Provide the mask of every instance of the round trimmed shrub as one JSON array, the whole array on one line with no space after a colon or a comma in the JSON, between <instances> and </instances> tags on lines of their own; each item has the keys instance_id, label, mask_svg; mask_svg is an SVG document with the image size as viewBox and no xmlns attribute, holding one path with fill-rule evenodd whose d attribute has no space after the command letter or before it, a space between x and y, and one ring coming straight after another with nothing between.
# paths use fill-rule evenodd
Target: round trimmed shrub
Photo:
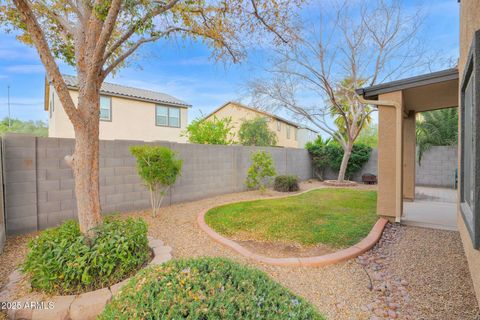
<instances>
[{"instance_id":1,"label":"round trimmed shrub","mask_svg":"<svg viewBox=\"0 0 480 320\"><path fill-rule=\"evenodd\" d=\"M99 319L239 319L324 319L313 306L269 278L264 272L237 264L229 260L221 258L200 258L185 260L173 260L161 265L146 268L133 277L107 305Z\"/></svg>"},{"instance_id":2,"label":"round trimmed shrub","mask_svg":"<svg viewBox=\"0 0 480 320\"><path fill-rule=\"evenodd\" d=\"M292 192L297 191L299 190L298 179L296 176L286 175L280 175L275 178L274 183L274 190L282 192Z\"/></svg>"},{"instance_id":3,"label":"round trimmed shrub","mask_svg":"<svg viewBox=\"0 0 480 320\"><path fill-rule=\"evenodd\" d=\"M76 221L67 221L58 227L45 230L40 235L29 242L29 252L22 266L22 271L28 275L33 289L52 294L74 294L99 289L116 283L132 275L150 259L150 250L148 246L147 231L147 224L141 219L130 219L123 220L107 219L94 230L95 235L93 239L88 239L83 236Z\"/></svg>"}]
</instances>

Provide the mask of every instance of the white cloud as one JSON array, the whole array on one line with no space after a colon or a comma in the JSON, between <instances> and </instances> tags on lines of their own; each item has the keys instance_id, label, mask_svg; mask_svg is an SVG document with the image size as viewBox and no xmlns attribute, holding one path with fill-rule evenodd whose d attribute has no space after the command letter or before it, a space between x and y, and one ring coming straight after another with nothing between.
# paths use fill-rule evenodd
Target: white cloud
<instances>
[{"instance_id":1,"label":"white cloud","mask_svg":"<svg viewBox=\"0 0 480 320\"><path fill-rule=\"evenodd\" d=\"M5 68L5 71L11 73L23 74L36 73L44 73L45 69L43 65L39 64L21 64L19 65L12 65Z\"/></svg>"}]
</instances>

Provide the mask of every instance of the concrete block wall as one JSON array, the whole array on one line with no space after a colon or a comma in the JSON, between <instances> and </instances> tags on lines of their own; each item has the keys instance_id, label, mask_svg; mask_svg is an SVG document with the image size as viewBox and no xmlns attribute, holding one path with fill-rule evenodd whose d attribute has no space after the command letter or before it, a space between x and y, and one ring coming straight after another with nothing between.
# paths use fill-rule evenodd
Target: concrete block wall
<instances>
[{"instance_id":1,"label":"concrete block wall","mask_svg":"<svg viewBox=\"0 0 480 320\"><path fill-rule=\"evenodd\" d=\"M174 150L183 161L182 173L165 198L163 205L195 200L221 194L242 191L246 189L244 184L247 170L251 163L251 153L260 150L266 150L272 155L278 174L296 174L301 180L311 178L312 169L308 152L304 149L203 145L163 142L145 143L141 141L114 140L116 141L100 141L100 201L103 213L127 211L150 208L149 195L136 170L136 159L130 154L129 147L133 145L148 144L167 146ZM8 234L15 234L44 229L57 225L66 220L76 218L76 209L73 173L64 161L64 157L73 153L74 139L45 138L14 134L3 137L4 148L6 229Z\"/></svg>"},{"instance_id":2,"label":"concrete block wall","mask_svg":"<svg viewBox=\"0 0 480 320\"><path fill-rule=\"evenodd\" d=\"M420 185L453 188L455 180L455 171L458 165L457 158L458 156L457 151L457 146L432 146L422 157L421 164L419 164L417 160L416 169L416 184Z\"/></svg>"}]
</instances>

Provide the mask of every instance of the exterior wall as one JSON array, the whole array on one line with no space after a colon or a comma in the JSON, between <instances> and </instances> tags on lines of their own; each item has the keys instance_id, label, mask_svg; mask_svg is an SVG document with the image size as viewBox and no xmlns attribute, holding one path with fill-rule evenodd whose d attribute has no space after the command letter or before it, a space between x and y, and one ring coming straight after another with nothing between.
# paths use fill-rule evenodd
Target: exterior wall
<instances>
[{"instance_id":1,"label":"exterior wall","mask_svg":"<svg viewBox=\"0 0 480 320\"><path fill-rule=\"evenodd\" d=\"M474 32L480 28L480 2L477 0L462 0L460 3L460 54L458 67L459 71L460 79L462 79L469 49L471 44ZM460 213L459 207L457 208L458 218L457 217L458 227L464 246L465 253L468 261L470 270L477 298L480 304L480 250L475 250ZM458 112L461 112L460 107ZM457 199L460 199L459 194ZM459 100L459 107L461 104ZM459 135L462 134L460 130Z\"/></svg>"},{"instance_id":2,"label":"exterior wall","mask_svg":"<svg viewBox=\"0 0 480 320\"><path fill-rule=\"evenodd\" d=\"M421 165L417 160L416 171L416 184L428 186L441 187L454 188L455 178L455 171L458 165L457 156L457 146L432 146L422 157Z\"/></svg>"},{"instance_id":3,"label":"exterior wall","mask_svg":"<svg viewBox=\"0 0 480 320\"><path fill-rule=\"evenodd\" d=\"M8 235L43 229L54 226L68 219L75 219L76 215L73 173L63 160L66 155L73 153L74 139L45 138L21 135L8 135L3 138L4 149L6 204L6 225ZM184 162L181 175L164 200L164 205L194 200L226 193L237 192L247 190L244 183L247 170L251 163L251 152L259 150L266 150L272 155L278 174L287 174L296 175L303 180L311 178L312 170L309 154L305 149L202 145L165 142L155 142L150 144L167 146L173 149ZM130 146L145 143L141 141L105 140L100 142L100 202L104 213L145 209L150 207L149 194L137 174L135 160L128 150Z\"/></svg>"},{"instance_id":4,"label":"exterior wall","mask_svg":"<svg viewBox=\"0 0 480 320\"><path fill-rule=\"evenodd\" d=\"M122 140L163 141L186 142L188 138L180 136L187 126L188 108L181 108L180 120L181 124L179 128L156 126L155 119L155 108L156 104L135 100L112 96L112 121L100 121L100 139L107 140L124 139ZM49 137L66 138L74 138L74 131L69 119L63 108L59 99L58 95L53 93L54 105L54 111L49 119ZM71 90L70 92L73 99L76 102L78 98L78 92Z\"/></svg>"},{"instance_id":5,"label":"exterior wall","mask_svg":"<svg viewBox=\"0 0 480 320\"><path fill-rule=\"evenodd\" d=\"M397 192L396 179L396 169L397 171L396 158L397 152L402 152L403 146L397 146L396 135L396 128L397 124L396 117L396 108L389 106L378 106L378 159L378 183L377 212L378 215L390 218L396 217L396 195L401 195L402 189ZM403 107L403 101L402 92L398 92L389 93L379 96L379 100L397 101Z\"/></svg>"},{"instance_id":6,"label":"exterior wall","mask_svg":"<svg viewBox=\"0 0 480 320\"><path fill-rule=\"evenodd\" d=\"M318 133L306 128L299 128L297 132L298 147L300 148L304 148L307 143L315 141L319 135Z\"/></svg>"},{"instance_id":7,"label":"exterior wall","mask_svg":"<svg viewBox=\"0 0 480 320\"><path fill-rule=\"evenodd\" d=\"M238 142L238 132L243 121L253 119L257 117L267 117L265 114L241 107L232 103L230 103L207 118L212 120L215 115L219 119L230 117L232 118L233 131L235 135L233 140ZM278 120L268 116L269 120L268 125L271 130L277 134L277 146L297 148L299 147L299 143L296 139L296 132L297 128L280 120L280 130L277 130L277 124ZM287 138L287 126L290 127L290 139Z\"/></svg>"}]
</instances>

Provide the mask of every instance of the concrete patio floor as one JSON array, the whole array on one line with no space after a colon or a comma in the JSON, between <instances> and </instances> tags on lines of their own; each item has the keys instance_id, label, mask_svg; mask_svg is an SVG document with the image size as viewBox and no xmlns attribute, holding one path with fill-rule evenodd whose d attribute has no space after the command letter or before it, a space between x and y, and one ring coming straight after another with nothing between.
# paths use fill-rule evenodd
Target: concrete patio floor
<instances>
[{"instance_id":1,"label":"concrete patio floor","mask_svg":"<svg viewBox=\"0 0 480 320\"><path fill-rule=\"evenodd\" d=\"M403 202L404 210L401 223L406 225L424 227L428 228L457 231L456 218L456 190L454 189L417 186L416 188L415 201L412 202L408 201Z\"/></svg>"}]
</instances>

